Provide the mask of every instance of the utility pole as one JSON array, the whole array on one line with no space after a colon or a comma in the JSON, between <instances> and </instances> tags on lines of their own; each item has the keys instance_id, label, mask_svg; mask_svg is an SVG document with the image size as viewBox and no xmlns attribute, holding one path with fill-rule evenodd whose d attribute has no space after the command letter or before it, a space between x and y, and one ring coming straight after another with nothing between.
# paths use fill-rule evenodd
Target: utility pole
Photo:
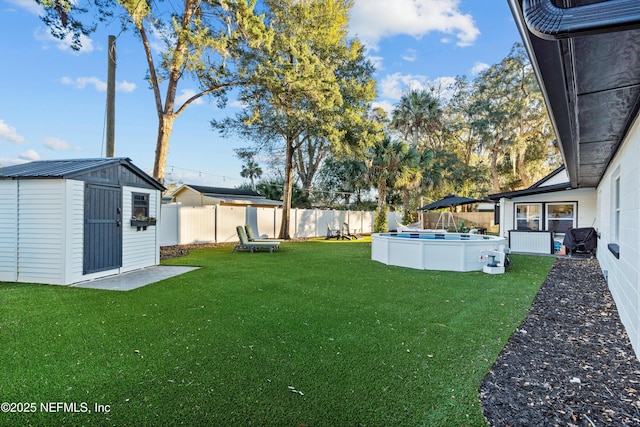
<instances>
[{"instance_id":1,"label":"utility pole","mask_svg":"<svg viewBox=\"0 0 640 427\"><path fill-rule=\"evenodd\" d=\"M114 157L115 153L115 93L116 71L116 55L115 36L111 35L108 38L108 67L107 90L106 126L106 157Z\"/></svg>"}]
</instances>

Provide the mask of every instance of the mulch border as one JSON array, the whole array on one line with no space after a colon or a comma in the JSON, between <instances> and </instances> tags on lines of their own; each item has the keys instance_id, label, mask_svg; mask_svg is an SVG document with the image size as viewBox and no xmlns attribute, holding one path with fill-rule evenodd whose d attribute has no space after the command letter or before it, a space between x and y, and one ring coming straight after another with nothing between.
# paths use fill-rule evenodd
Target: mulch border
<instances>
[{"instance_id":1,"label":"mulch border","mask_svg":"<svg viewBox=\"0 0 640 427\"><path fill-rule=\"evenodd\" d=\"M491 370L482 383L479 394L485 417L489 424L496 427L507 426L640 426L640 363L631 345L597 260L593 259L557 259L534 301L526 319L510 338Z\"/></svg>"}]
</instances>

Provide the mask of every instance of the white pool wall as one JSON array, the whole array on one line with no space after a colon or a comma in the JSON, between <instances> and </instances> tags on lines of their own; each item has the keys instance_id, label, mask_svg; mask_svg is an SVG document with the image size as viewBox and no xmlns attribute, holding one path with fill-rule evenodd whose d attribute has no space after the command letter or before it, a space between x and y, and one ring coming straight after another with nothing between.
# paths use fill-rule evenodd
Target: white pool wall
<instances>
[{"instance_id":1,"label":"white pool wall","mask_svg":"<svg viewBox=\"0 0 640 427\"><path fill-rule=\"evenodd\" d=\"M372 234L372 260L391 265L426 270L441 270L461 272L480 271L486 264L486 258L481 258L481 250L498 250L507 245L507 239L502 237L473 235L469 240L432 239L399 237L395 236L389 233ZM462 234L448 233L447 237L462 236Z\"/></svg>"}]
</instances>

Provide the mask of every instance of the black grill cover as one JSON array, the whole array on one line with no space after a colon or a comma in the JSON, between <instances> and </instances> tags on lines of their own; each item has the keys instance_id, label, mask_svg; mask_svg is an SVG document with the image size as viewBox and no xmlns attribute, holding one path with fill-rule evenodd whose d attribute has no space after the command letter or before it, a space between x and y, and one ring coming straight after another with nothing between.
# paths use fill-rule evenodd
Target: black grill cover
<instances>
[{"instance_id":1,"label":"black grill cover","mask_svg":"<svg viewBox=\"0 0 640 427\"><path fill-rule=\"evenodd\" d=\"M569 251L592 252L597 246L597 234L595 229L591 227L586 228L570 228L565 234L563 244L566 248Z\"/></svg>"}]
</instances>

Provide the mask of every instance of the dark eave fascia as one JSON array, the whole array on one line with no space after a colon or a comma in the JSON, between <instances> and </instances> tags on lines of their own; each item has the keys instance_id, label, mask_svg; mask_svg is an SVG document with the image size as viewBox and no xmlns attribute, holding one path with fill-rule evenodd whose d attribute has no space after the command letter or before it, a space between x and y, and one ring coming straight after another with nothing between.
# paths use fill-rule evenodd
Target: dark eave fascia
<instances>
[{"instance_id":1,"label":"dark eave fascia","mask_svg":"<svg viewBox=\"0 0 640 427\"><path fill-rule=\"evenodd\" d=\"M548 40L558 40L627 30L640 28L640 2L636 0L612 0L564 8L557 7L552 0L522 0L523 17L527 27L537 37Z\"/></svg>"},{"instance_id":2,"label":"dark eave fascia","mask_svg":"<svg viewBox=\"0 0 640 427\"><path fill-rule=\"evenodd\" d=\"M537 188L531 187L526 189L507 192L492 194L488 195L487 198L492 201L498 201L502 198L512 199L510 198L525 196L541 194L568 190L572 189L571 184L568 182L548 186L538 187Z\"/></svg>"}]
</instances>

